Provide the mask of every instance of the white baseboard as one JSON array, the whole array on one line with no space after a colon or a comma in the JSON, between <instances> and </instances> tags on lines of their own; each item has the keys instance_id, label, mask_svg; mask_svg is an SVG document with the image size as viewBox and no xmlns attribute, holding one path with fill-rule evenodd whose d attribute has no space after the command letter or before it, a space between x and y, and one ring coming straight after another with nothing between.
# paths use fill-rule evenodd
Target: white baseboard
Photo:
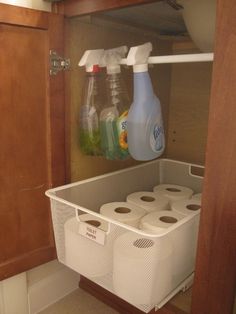
<instances>
[{"instance_id":1,"label":"white baseboard","mask_svg":"<svg viewBox=\"0 0 236 314\"><path fill-rule=\"evenodd\" d=\"M42 277L42 279L32 283L28 287L28 293L29 313L34 314L38 313L50 305L56 302L65 296L73 291L78 288L79 274L73 271L66 267L63 266L58 269L45 277Z\"/></svg>"},{"instance_id":2,"label":"white baseboard","mask_svg":"<svg viewBox=\"0 0 236 314\"><path fill-rule=\"evenodd\" d=\"M26 273L22 273L15 276L9 278L0 282L0 314L29 314L28 310L27 291L27 286Z\"/></svg>"}]
</instances>

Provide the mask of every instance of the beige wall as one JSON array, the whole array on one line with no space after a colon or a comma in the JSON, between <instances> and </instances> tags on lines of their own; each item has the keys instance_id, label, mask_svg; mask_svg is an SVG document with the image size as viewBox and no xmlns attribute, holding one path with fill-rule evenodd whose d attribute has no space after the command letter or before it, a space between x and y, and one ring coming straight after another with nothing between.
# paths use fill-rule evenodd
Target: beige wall
<instances>
[{"instance_id":1,"label":"beige wall","mask_svg":"<svg viewBox=\"0 0 236 314\"><path fill-rule=\"evenodd\" d=\"M77 66L79 60L86 49L107 48L116 47L125 44L129 47L143 43L150 40L154 47L152 55L158 55L186 53L194 53L199 52L192 43L174 43L173 47L171 41L163 41L140 30L135 32L128 27L119 25L119 29L110 22L100 20L99 23L93 18L88 17L83 19L72 19L68 21L66 40L66 55L71 58L72 68L66 79L67 89L67 136L70 153L68 160L69 174L68 181L76 181L126 167L138 163L131 159L124 161L109 161L102 157L91 157L83 155L80 150L78 142L79 134L79 126L78 121L81 96L85 74L84 69ZM212 64L208 62L204 63L194 63L163 65L156 65L149 69L155 91L161 101L164 118L167 142L166 157L199 164L204 164L207 133L209 100L210 95ZM132 101L132 68L126 69L122 67Z\"/></svg>"},{"instance_id":2,"label":"beige wall","mask_svg":"<svg viewBox=\"0 0 236 314\"><path fill-rule=\"evenodd\" d=\"M205 158L205 152L207 135L208 121L208 114L210 95L211 84L212 64L211 62L191 63L173 64L172 67L169 118L167 156L170 158L193 163L204 164ZM175 44L174 46L173 53L194 53L199 52L193 45Z\"/></svg>"},{"instance_id":3,"label":"beige wall","mask_svg":"<svg viewBox=\"0 0 236 314\"><path fill-rule=\"evenodd\" d=\"M70 82L67 86L67 125L69 126L67 137L69 141L68 145L70 152L69 164L71 168L71 180L69 177L67 181L76 181L126 167L137 163L131 159L124 161L109 161L102 157L91 157L83 155L80 150L78 143L79 133L79 129L78 120L81 101L81 96L85 74L84 69L77 66L78 62L85 50L103 48L107 49L123 45L127 45L129 47L141 44L148 41L152 41L154 47L153 54L169 54L171 50L171 43L167 41L159 41L157 37L146 35L142 31L136 32L131 31L127 28L116 29L110 23L102 23L95 25L88 19L82 22L78 19L71 19L68 23L66 39L66 56L71 58L72 67L67 77ZM167 128L170 85L170 71L171 67L168 65L161 65L150 68L150 72L153 82L154 88L161 101L164 115L165 125ZM122 69L128 86L131 98L132 100L132 69Z\"/></svg>"}]
</instances>

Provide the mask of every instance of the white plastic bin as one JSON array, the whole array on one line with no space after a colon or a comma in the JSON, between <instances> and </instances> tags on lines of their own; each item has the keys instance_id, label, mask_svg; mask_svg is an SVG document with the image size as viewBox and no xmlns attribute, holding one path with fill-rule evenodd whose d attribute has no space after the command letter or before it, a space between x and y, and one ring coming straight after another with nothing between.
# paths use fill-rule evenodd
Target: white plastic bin
<instances>
[{"instance_id":1,"label":"white plastic bin","mask_svg":"<svg viewBox=\"0 0 236 314\"><path fill-rule=\"evenodd\" d=\"M193 174L192 169L204 167L166 159L160 159L130 168L49 190L45 193L50 199L57 254L59 261L66 265L145 312L149 312L154 307L159 308L181 289L193 274L196 250L196 232L199 220L199 211L188 216L183 216L172 225L159 234L152 233L123 224L99 214L99 209L103 204L113 202L125 202L127 195L139 191L153 191L153 187L159 184L174 184L189 187L196 193L202 192L202 177ZM187 242L182 240L188 236Z\"/></svg>"}]
</instances>

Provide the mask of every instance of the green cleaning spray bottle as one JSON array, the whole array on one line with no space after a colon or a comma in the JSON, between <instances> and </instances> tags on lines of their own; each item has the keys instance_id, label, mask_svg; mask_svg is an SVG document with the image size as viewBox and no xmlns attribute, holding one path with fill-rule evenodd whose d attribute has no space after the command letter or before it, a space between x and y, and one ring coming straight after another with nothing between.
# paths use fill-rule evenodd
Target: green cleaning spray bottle
<instances>
[{"instance_id":1,"label":"green cleaning spray bottle","mask_svg":"<svg viewBox=\"0 0 236 314\"><path fill-rule=\"evenodd\" d=\"M86 50L79 63L79 66L85 66L86 70L86 77L83 90L82 104L80 108L80 112L79 137L80 147L82 152L87 155L102 155L101 144L101 138L99 124L99 117L101 109L103 105L104 99L103 85L99 63L102 56L104 52L104 49L99 49L95 50Z\"/></svg>"},{"instance_id":2,"label":"green cleaning spray bottle","mask_svg":"<svg viewBox=\"0 0 236 314\"><path fill-rule=\"evenodd\" d=\"M101 144L104 156L108 159L112 160L121 159L121 160L125 159L129 156L127 140L127 119L130 102L121 74L120 60L126 55L128 49L125 45L121 47L105 50L101 63L102 65L106 67L107 73L106 80L107 100L106 104L101 111L100 116Z\"/></svg>"}]
</instances>

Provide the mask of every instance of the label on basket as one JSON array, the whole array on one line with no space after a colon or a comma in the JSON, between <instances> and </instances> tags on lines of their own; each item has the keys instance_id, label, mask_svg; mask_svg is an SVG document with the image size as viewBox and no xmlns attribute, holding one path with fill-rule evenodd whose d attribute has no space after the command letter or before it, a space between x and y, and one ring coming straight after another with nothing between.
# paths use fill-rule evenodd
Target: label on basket
<instances>
[{"instance_id":1,"label":"label on basket","mask_svg":"<svg viewBox=\"0 0 236 314\"><path fill-rule=\"evenodd\" d=\"M79 225L79 234L89 239L98 243L99 244L104 245L105 243L106 234L105 231L104 231L86 223L82 222L80 222Z\"/></svg>"}]
</instances>

